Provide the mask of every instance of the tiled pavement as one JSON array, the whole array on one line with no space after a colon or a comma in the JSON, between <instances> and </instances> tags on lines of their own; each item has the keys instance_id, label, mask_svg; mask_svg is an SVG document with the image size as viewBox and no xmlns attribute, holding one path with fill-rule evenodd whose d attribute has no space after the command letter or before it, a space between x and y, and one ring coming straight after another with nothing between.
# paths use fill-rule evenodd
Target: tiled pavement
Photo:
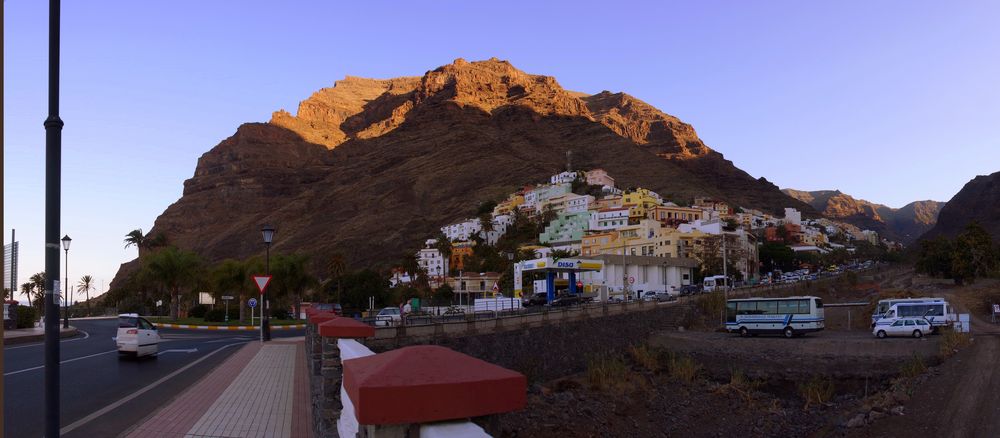
<instances>
[{"instance_id":1,"label":"tiled pavement","mask_svg":"<svg viewBox=\"0 0 1000 438\"><path fill-rule=\"evenodd\" d=\"M307 371L305 363L303 342L300 338L295 340L276 340L263 345L251 341L191 388L129 432L128 437L261 437L312 438L312 424Z\"/></svg>"}]
</instances>

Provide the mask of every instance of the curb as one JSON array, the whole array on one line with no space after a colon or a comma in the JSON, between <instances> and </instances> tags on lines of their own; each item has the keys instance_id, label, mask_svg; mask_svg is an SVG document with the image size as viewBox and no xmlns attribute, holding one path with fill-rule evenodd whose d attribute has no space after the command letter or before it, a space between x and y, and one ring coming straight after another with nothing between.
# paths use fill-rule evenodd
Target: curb
<instances>
[{"instance_id":1,"label":"curb","mask_svg":"<svg viewBox=\"0 0 1000 438\"><path fill-rule=\"evenodd\" d=\"M217 326L195 325L161 323L160 323L153 323L158 328L182 329L201 330L240 331L256 331L260 330L260 326ZM292 325L270 325L271 330L280 330L303 329L307 326L304 324L296 324Z\"/></svg>"},{"instance_id":2,"label":"curb","mask_svg":"<svg viewBox=\"0 0 1000 438\"><path fill-rule=\"evenodd\" d=\"M5 346L28 343L41 342L45 340L45 334L10 337L4 337L3 345ZM70 328L65 330L60 328L60 339L71 337L78 334L78 330L71 325Z\"/></svg>"}]
</instances>

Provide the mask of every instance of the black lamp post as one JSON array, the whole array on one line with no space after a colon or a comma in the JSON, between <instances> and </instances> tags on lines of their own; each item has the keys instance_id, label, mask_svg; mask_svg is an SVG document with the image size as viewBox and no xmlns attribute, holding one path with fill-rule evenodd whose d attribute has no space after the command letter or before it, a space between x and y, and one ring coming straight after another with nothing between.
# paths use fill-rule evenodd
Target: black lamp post
<instances>
[{"instance_id":1,"label":"black lamp post","mask_svg":"<svg viewBox=\"0 0 1000 438\"><path fill-rule=\"evenodd\" d=\"M269 315L270 311L268 303L270 301L266 297L262 296L262 324L261 322L262 337L263 341L271 341L271 336L269 322ZM266 275L270 275L269 270L269 250L275 231L274 227L270 225L266 225L262 227L262 234L266 249Z\"/></svg>"},{"instance_id":2,"label":"black lamp post","mask_svg":"<svg viewBox=\"0 0 1000 438\"><path fill-rule=\"evenodd\" d=\"M69 313L68 306L69 302L68 287L69 286L68 279L68 252L70 245L72 239L66 234L61 240L65 253L65 267L64 290L65 290L63 298L64 302L64 319L63 328L69 328L68 319Z\"/></svg>"}]
</instances>

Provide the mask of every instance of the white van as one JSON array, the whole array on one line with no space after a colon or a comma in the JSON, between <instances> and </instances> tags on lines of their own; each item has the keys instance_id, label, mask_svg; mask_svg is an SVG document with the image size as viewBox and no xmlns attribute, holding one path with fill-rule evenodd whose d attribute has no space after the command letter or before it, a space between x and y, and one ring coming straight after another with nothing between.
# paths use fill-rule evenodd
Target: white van
<instances>
[{"instance_id":1,"label":"white van","mask_svg":"<svg viewBox=\"0 0 1000 438\"><path fill-rule=\"evenodd\" d=\"M948 302L939 298L929 300L912 302L898 302L891 305L873 324L873 329L877 327L886 326L894 323L897 319L914 317L926 319L934 330L940 327L950 326L957 318Z\"/></svg>"},{"instance_id":2,"label":"white van","mask_svg":"<svg viewBox=\"0 0 1000 438\"><path fill-rule=\"evenodd\" d=\"M714 275L716 276L705 277L703 280L703 292L711 292L717 290L723 290L726 286L726 277L722 275Z\"/></svg>"},{"instance_id":3,"label":"white van","mask_svg":"<svg viewBox=\"0 0 1000 438\"><path fill-rule=\"evenodd\" d=\"M130 355L138 357L149 355L156 357L158 350L158 345L161 340L156 327L146 319L140 317L136 314L120 314L118 319L119 323L117 335L114 339L117 345L118 351L121 356Z\"/></svg>"}]
</instances>

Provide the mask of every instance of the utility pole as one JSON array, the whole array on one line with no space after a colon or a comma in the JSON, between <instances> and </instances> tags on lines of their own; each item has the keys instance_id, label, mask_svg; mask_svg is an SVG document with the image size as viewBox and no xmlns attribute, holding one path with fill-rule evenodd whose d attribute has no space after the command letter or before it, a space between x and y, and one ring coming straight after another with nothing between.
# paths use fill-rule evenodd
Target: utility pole
<instances>
[{"instance_id":1,"label":"utility pole","mask_svg":"<svg viewBox=\"0 0 1000 438\"><path fill-rule=\"evenodd\" d=\"M728 301L729 279L728 275L727 262L726 237L725 230L722 230L721 236L722 238L723 265L723 274L725 278L724 296Z\"/></svg>"},{"instance_id":2,"label":"utility pole","mask_svg":"<svg viewBox=\"0 0 1000 438\"><path fill-rule=\"evenodd\" d=\"M60 432L60 390L59 302L59 279L60 263L58 252L60 246L61 188L61 131L64 124L59 115L59 67L60 45L60 0L49 0L49 27L48 116L44 123L46 133L45 232L45 330L44 401L45 437L52 438L58 437Z\"/></svg>"}]
</instances>

